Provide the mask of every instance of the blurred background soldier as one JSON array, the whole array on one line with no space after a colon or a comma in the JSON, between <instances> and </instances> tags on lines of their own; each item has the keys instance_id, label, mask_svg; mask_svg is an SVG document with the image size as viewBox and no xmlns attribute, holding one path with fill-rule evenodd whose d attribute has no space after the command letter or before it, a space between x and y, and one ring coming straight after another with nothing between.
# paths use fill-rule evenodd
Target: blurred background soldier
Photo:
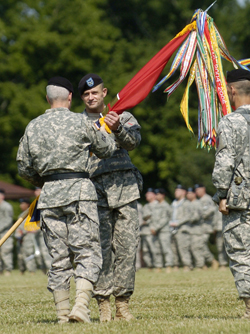
<instances>
[{"instance_id":1,"label":"blurred background soldier","mask_svg":"<svg viewBox=\"0 0 250 334\"><path fill-rule=\"evenodd\" d=\"M117 149L111 158L102 160L93 154L91 160L90 176L96 188L98 199L98 211L100 223L100 234L102 250L103 264L99 277L94 290L95 297L98 301L101 322L111 321L112 315L110 301L110 297L113 293L115 299L116 311L115 320L119 320L123 319L128 321L134 318L129 309L129 300L134 291L134 287L136 267L135 267L137 247L139 240L139 222L137 206L137 201L140 197L140 190L142 190L142 178L139 172L132 163L130 158L128 152L139 146L141 140L140 129L141 128L134 116L130 113L125 111L120 115L110 110L105 118L105 122L113 132L109 135L117 142ZM89 119L94 121L98 121L105 107L104 99L107 94L107 90L104 86L102 78L95 74L91 73L84 76L80 81L78 87L80 95L84 103L86 108L82 114L85 120Z\"/></svg>"},{"instance_id":2,"label":"blurred background soldier","mask_svg":"<svg viewBox=\"0 0 250 334\"><path fill-rule=\"evenodd\" d=\"M199 199L202 224L203 228L203 242L204 260L204 264L203 268L205 269L205 264L207 263L211 264L212 268L214 269L218 269L219 265L218 261L214 258L214 256L209 249L208 244L209 239L210 235L213 231L213 228L212 223L216 208L211 196L206 193L206 189L204 185L202 184L197 184L194 186L196 194Z\"/></svg>"},{"instance_id":3,"label":"blurred background soldier","mask_svg":"<svg viewBox=\"0 0 250 334\"><path fill-rule=\"evenodd\" d=\"M194 266L198 269L202 269L204 265L204 253L203 246L204 242L203 241L203 229L201 217L200 206L199 200L197 199L196 194L193 188L189 187L187 191L186 197L190 202L189 201L190 231L189 229L190 237L190 247L192 256L194 260Z\"/></svg>"},{"instance_id":4,"label":"blurred background soldier","mask_svg":"<svg viewBox=\"0 0 250 334\"><path fill-rule=\"evenodd\" d=\"M172 215L170 223L170 227L172 230L172 248L174 256L174 269L178 270L182 262L185 271L189 271L192 267L192 261L190 249L189 218L189 201L185 198L186 194L186 189L180 183L175 190L175 200L171 203L172 209Z\"/></svg>"},{"instance_id":5,"label":"blurred background soldier","mask_svg":"<svg viewBox=\"0 0 250 334\"><path fill-rule=\"evenodd\" d=\"M25 223L25 219L20 226L16 229L15 233L15 237L17 240L17 260L19 269L21 274L24 274L25 271L28 270L28 272L34 274L37 268L37 264L40 260L40 253L35 237L36 231L26 231L24 228ZM28 209L30 205L30 199L24 198L19 200L20 202L20 207L23 212Z\"/></svg>"},{"instance_id":6,"label":"blurred background soldier","mask_svg":"<svg viewBox=\"0 0 250 334\"><path fill-rule=\"evenodd\" d=\"M5 200L5 191L2 189L0 189L0 239L2 238L11 227L13 223L13 209L11 205L7 202ZM6 270L5 271L4 275L9 276L13 268L13 238L9 237L6 241L0 248L0 274L2 274L4 270Z\"/></svg>"},{"instance_id":7,"label":"blurred background soldier","mask_svg":"<svg viewBox=\"0 0 250 334\"><path fill-rule=\"evenodd\" d=\"M150 226L152 222L152 213L154 206L158 203L156 199L156 195L153 188L148 188L146 194L145 193L146 200L148 203L143 206L143 226L142 224L140 228L140 232L142 247L142 254L143 260L146 266L147 267L151 269L155 266L155 264L153 260L153 255L155 244L153 240L152 235L150 230ZM158 244L158 248L159 248L159 244L158 237L154 237L157 239Z\"/></svg>"},{"instance_id":8,"label":"blurred background soldier","mask_svg":"<svg viewBox=\"0 0 250 334\"><path fill-rule=\"evenodd\" d=\"M47 247L45 243L43 233L40 228L35 234L35 240L39 248L40 253L39 260L39 265L41 269L44 273L47 273L50 268L52 259L50 255ZM41 191L41 188L37 187L36 188L34 192L34 193L36 197L40 195Z\"/></svg>"},{"instance_id":9,"label":"blurred background soldier","mask_svg":"<svg viewBox=\"0 0 250 334\"><path fill-rule=\"evenodd\" d=\"M216 245L218 253L218 255L219 269L224 270L228 264L228 257L226 253L223 237L222 232L222 228L223 224L222 219L222 213L218 210L216 210L214 216L212 225L216 234Z\"/></svg>"},{"instance_id":10,"label":"blurred background soldier","mask_svg":"<svg viewBox=\"0 0 250 334\"><path fill-rule=\"evenodd\" d=\"M142 266L142 246L141 239L140 237L137 249L136 260L136 270L139 270ZM139 219L139 223L140 229L142 225L143 227L143 206L138 201L137 203L138 215Z\"/></svg>"},{"instance_id":11,"label":"blurred background soldier","mask_svg":"<svg viewBox=\"0 0 250 334\"><path fill-rule=\"evenodd\" d=\"M152 235L157 236L159 240L161 253L160 254L162 266L166 267L166 272L169 273L173 264L173 255L171 247L171 239L169 223L172 215L172 210L170 205L166 202L165 198L166 192L163 188L155 189L156 199L159 202L153 207L150 228Z\"/></svg>"}]
</instances>

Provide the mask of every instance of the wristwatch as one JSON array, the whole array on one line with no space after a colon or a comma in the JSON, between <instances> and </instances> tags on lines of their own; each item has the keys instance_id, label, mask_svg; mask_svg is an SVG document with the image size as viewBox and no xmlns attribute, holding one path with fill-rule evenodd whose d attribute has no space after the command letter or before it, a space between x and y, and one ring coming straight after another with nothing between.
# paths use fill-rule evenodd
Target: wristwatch
<instances>
[{"instance_id":1,"label":"wristwatch","mask_svg":"<svg viewBox=\"0 0 250 334\"><path fill-rule=\"evenodd\" d=\"M115 133L118 134L122 131L123 127L121 123L120 123L117 129L112 131Z\"/></svg>"}]
</instances>

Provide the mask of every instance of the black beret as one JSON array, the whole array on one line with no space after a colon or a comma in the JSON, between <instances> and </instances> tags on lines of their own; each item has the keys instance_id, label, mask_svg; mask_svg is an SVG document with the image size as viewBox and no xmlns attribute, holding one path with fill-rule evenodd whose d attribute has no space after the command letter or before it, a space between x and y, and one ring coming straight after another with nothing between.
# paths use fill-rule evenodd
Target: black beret
<instances>
[{"instance_id":1,"label":"black beret","mask_svg":"<svg viewBox=\"0 0 250 334\"><path fill-rule=\"evenodd\" d=\"M5 190L4 189L0 189L0 193L5 194Z\"/></svg>"},{"instance_id":2,"label":"black beret","mask_svg":"<svg viewBox=\"0 0 250 334\"><path fill-rule=\"evenodd\" d=\"M80 80L78 87L79 92L80 96L86 91L86 90L91 89L97 86L103 82L102 78L96 74L92 73L90 73L86 75Z\"/></svg>"},{"instance_id":3,"label":"black beret","mask_svg":"<svg viewBox=\"0 0 250 334\"><path fill-rule=\"evenodd\" d=\"M165 189L161 188L157 189L155 189L155 193L158 194L158 193L163 194L165 195L166 193Z\"/></svg>"},{"instance_id":4,"label":"black beret","mask_svg":"<svg viewBox=\"0 0 250 334\"><path fill-rule=\"evenodd\" d=\"M201 188L205 187L204 186L201 182L200 184L196 184L194 185L194 189Z\"/></svg>"},{"instance_id":5,"label":"black beret","mask_svg":"<svg viewBox=\"0 0 250 334\"><path fill-rule=\"evenodd\" d=\"M148 188L147 191L148 192L154 192L156 191L152 188Z\"/></svg>"},{"instance_id":6,"label":"black beret","mask_svg":"<svg viewBox=\"0 0 250 334\"><path fill-rule=\"evenodd\" d=\"M227 83L236 82L245 80L249 80L250 82L250 71L243 69L233 69L235 70L229 71L227 73Z\"/></svg>"},{"instance_id":7,"label":"black beret","mask_svg":"<svg viewBox=\"0 0 250 334\"><path fill-rule=\"evenodd\" d=\"M63 77L57 76L55 77L54 77L49 80L47 85L52 85L66 88L68 90L73 93L74 93L73 86L69 80Z\"/></svg>"},{"instance_id":8,"label":"black beret","mask_svg":"<svg viewBox=\"0 0 250 334\"><path fill-rule=\"evenodd\" d=\"M187 190L187 192L194 192L194 188L190 187L188 187Z\"/></svg>"},{"instance_id":9,"label":"black beret","mask_svg":"<svg viewBox=\"0 0 250 334\"><path fill-rule=\"evenodd\" d=\"M22 203L26 203L30 204L31 203L29 199L27 198L22 198L18 200L20 201L18 202Z\"/></svg>"},{"instance_id":10,"label":"black beret","mask_svg":"<svg viewBox=\"0 0 250 334\"><path fill-rule=\"evenodd\" d=\"M186 188L180 184L179 183L176 187L176 189L181 189L186 190Z\"/></svg>"}]
</instances>

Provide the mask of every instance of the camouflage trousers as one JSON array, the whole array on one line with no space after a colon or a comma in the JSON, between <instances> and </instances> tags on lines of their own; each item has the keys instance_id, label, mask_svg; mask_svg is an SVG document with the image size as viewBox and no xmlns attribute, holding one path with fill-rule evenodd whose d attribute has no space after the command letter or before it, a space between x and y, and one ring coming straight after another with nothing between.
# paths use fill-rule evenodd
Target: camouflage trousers
<instances>
[{"instance_id":1,"label":"camouflage trousers","mask_svg":"<svg viewBox=\"0 0 250 334\"><path fill-rule=\"evenodd\" d=\"M40 257L39 264L41 269L45 269L46 270L50 269L52 259L50 255L47 247L45 243L43 234L41 230L37 232L35 236L37 244L39 248L40 253Z\"/></svg>"},{"instance_id":2,"label":"camouflage trousers","mask_svg":"<svg viewBox=\"0 0 250 334\"><path fill-rule=\"evenodd\" d=\"M209 249L208 244L209 239L210 235L209 233L204 233L202 240L203 240L203 251L205 263L210 263L214 260L214 256Z\"/></svg>"},{"instance_id":3,"label":"camouflage trousers","mask_svg":"<svg viewBox=\"0 0 250 334\"><path fill-rule=\"evenodd\" d=\"M181 264L184 266L192 267L191 246L191 236L189 233L185 232L177 231L177 233L173 235L172 236L172 243L171 243L174 256L174 266L180 266Z\"/></svg>"},{"instance_id":4,"label":"camouflage trousers","mask_svg":"<svg viewBox=\"0 0 250 334\"><path fill-rule=\"evenodd\" d=\"M186 232L178 231L173 237L173 238L175 241L174 245L177 247L177 251L176 249L175 251L178 255L183 266L187 266L191 268L192 266L191 247L191 237L190 233ZM178 266L180 264L179 262Z\"/></svg>"},{"instance_id":5,"label":"camouflage trousers","mask_svg":"<svg viewBox=\"0 0 250 334\"><path fill-rule=\"evenodd\" d=\"M145 264L147 268L153 268L154 266L153 255L154 245L152 239L152 235L141 235L142 253L142 257Z\"/></svg>"},{"instance_id":6,"label":"camouflage trousers","mask_svg":"<svg viewBox=\"0 0 250 334\"><path fill-rule=\"evenodd\" d=\"M157 236L153 236L153 240L154 244L153 252L154 266L157 268L172 266L173 266L173 254L171 246L171 236L169 232L159 232Z\"/></svg>"},{"instance_id":7,"label":"camouflage trousers","mask_svg":"<svg viewBox=\"0 0 250 334\"><path fill-rule=\"evenodd\" d=\"M223 222L224 228L223 235L227 254L230 260L229 265L231 271L234 277L236 287L238 291L240 298L250 298L250 211L247 210L243 211L235 211L231 210L229 215L223 215Z\"/></svg>"},{"instance_id":8,"label":"camouflage trousers","mask_svg":"<svg viewBox=\"0 0 250 334\"><path fill-rule=\"evenodd\" d=\"M216 243L218 254L218 259L220 266L226 266L228 263L228 259L225 248L222 232L221 231L217 231L216 236Z\"/></svg>"},{"instance_id":9,"label":"camouflage trousers","mask_svg":"<svg viewBox=\"0 0 250 334\"><path fill-rule=\"evenodd\" d=\"M2 272L4 270L11 271L13 268L13 238L11 237L10 236L0 248L0 272ZM6 229L6 230L0 233L0 239L7 233L8 229Z\"/></svg>"},{"instance_id":10,"label":"camouflage trousers","mask_svg":"<svg viewBox=\"0 0 250 334\"><path fill-rule=\"evenodd\" d=\"M17 253L18 253L17 257L18 267L21 272L23 272L27 270L30 272L35 272L37 268L37 264L35 254L35 237L34 233L28 233L23 236L22 240L18 240L17 247Z\"/></svg>"},{"instance_id":11,"label":"camouflage trousers","mask_svg":"<svg viewBox=\"0 0 250 334\"><path fill-rule=\"evenodd\" d=\"M98 215L96 202L90 201L78 201L62 207L43 209L41 211L41 227L44 234L45 241L52 259L51 267L48 273L48 288L50 291L59 290L68 290L70 287L70 278L74 275L76 281L82 278L86 279L94 284L97 281L102 264L101 249L100 244ZM74 260L75 268L74 270L72 261Z\"/></svg>"},{"instance_id":12,"label":"camouflage trousers","mask_svg":"<svg viewBox=\"0 0 250 334\"><path fill-rule=\"evenodd\" d=\"M135 264L137 248L139 240L139 223L137 207L137 201L134 201L121 207L112 209L99 206L98 209L100 224L100 233L103 261L103 266L97 283L94 289L94 296L97 298L105 296L110 296L112 293L115 297L124 296L129 296L134 292L135 270L136 272Z\"/></svg>"},{"instance_id":13,"label":"camouflage trousers","mask_svg":"<svg viewBox=\"0 0 250 334\"><path fill-rule=\"evenodd\" d=\"M194 264L196 268L201 268L205 265L204 248L203 246L204 242L204 238L203 234L191 234L191 241L190 239L191 247L191 253L193 257L194 261Z\"/></svg>"}]
</instances>

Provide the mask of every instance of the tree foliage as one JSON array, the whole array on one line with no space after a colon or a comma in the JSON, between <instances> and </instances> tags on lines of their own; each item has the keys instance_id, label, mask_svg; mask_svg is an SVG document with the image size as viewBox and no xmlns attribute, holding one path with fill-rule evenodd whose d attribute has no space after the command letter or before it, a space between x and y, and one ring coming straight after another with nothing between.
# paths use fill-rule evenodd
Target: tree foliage
<instances>
[{"instance_id":1,"label":"tree foliage","mask_svg":"<svg viewBox=\"0 0 250 334\"><path fill-rule=\"evenodd\" d=\"M72 110L81 113L83 106L77 92L78 82L85 73L94 72L102 76L109 92L106 102L110 102L139 69L148 61L189 22L195 9L200 8L204 10L211 4L211 0L128 0L124 1L110 0L64 0L56 1L26 0L22 1L6 0L0 4L0 157L0 178L8 178L21 184L26 184L18 177L15 159L19 140L28 122L42 113L48 107L45 97L45 87L48 79L55 75L65 76L74 84L75 92ZM196 148L197 139L188 132L179 110L179 106L185 84L171 96L168 102L166 95L160 90L148 96L143 102L132 110L142 127L142 142L139 148L130 154L134 163L141 171L144 177L145 189L149 186L157 187L162 186L167 188L170 198L176 184L180 182L188 186L200 181L206 184L210 193L214 190L211 181L211 176L214 160L214 150L209 152ZM236 0L220 0L209 10L231 53L237 58L249 57L248 30L249 2L244 9L239 7ZM197 95L193 88L190 99L190 121L197 134ZM231 64L225 64L225 69L232 69Z\"/></svg>"}]
</instances>

